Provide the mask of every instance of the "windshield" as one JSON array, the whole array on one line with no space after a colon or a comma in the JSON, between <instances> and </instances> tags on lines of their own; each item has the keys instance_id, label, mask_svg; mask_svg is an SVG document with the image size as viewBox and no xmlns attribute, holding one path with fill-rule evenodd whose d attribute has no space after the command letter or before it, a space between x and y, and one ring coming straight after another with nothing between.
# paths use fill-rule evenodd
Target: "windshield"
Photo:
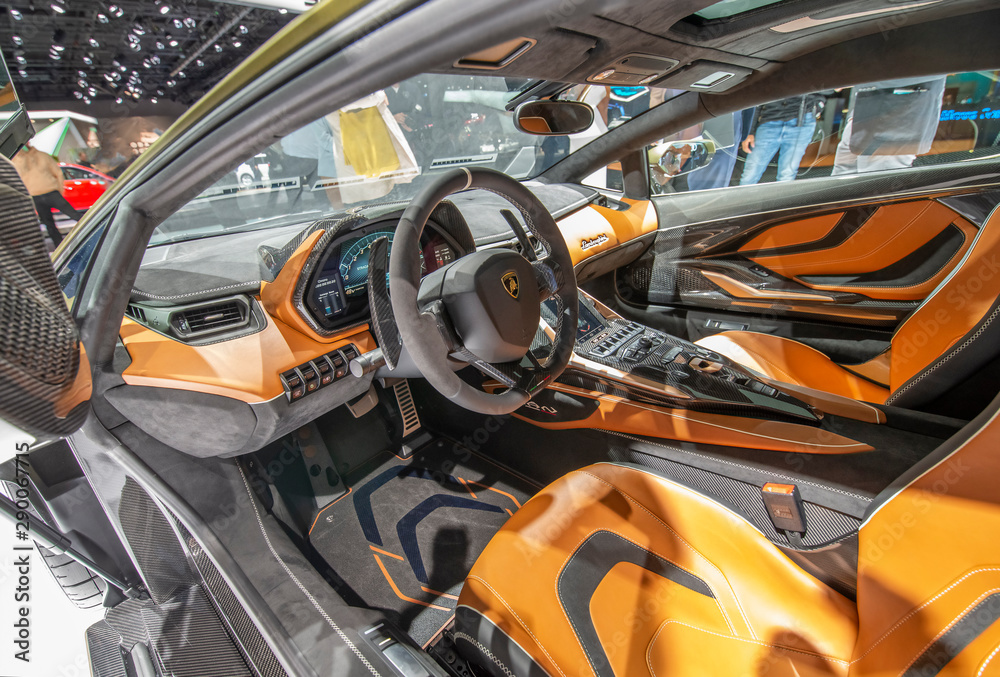
<instances>
[{"instance_id":1,"label":"windshield","mask_svg":"<svg viewBox=\"0 0 1000 677\"><path fill-rule=\"evenodd\" d=\"M459 167L489 167L519 179L533 178L556 162L616 126L663 101L663 91L644 87L573 86L560 96L590 103L597 112L593 126L573 136L536 137L517 130L507 104L534 81L484 76L425 74L386 88L311 122L245 161L160 225L154 234L150 246L236 231L261 229L310 222L321 215L377 203L404 202L415 196L426 182L442 172Z\"/></svg>"}]
</instances>

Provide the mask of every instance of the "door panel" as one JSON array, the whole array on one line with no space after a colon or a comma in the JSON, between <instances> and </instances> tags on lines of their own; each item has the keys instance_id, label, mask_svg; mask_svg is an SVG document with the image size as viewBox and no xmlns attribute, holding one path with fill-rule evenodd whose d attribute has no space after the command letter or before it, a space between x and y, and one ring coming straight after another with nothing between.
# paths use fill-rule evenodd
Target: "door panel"
<instances>
[{"instance_id":1,"label":"door panel","mask_svg":"<svg viewBox=\"0 0 1000 677\"><path fill-rule=\"evenodd\" d=\"M862 175L654 197L661 225L652 247L632 264L617 271L615 281L619 300L643 313L660 306L706 312L723 323L728 314L766 318L779 323L815 321L847 327L892 330L953 270L971 245L985 216L1000 200L995 164L973 163L964 166L923 168L885 175Z\"/></svg>"},{"instance_id":2,"label":"door panel","mask_svg":"<svg viewBox=\"0 0 1000 677\"><path fill-rule=\"evenodd\" d=\"M874 299L921 300L942 281L966 252L976 234L976 227L949 207L933 200L918 200L883 206L874 210L862 208L853 212L839 212L809 219L781 223L770 227L738 250L741 255L777 274L794 280L812 289L858 293ZM807 233L825 229L824 233L813 241L801 242ZM786 240L793 244L778 244Z\"/></svg>"}]
</instances>

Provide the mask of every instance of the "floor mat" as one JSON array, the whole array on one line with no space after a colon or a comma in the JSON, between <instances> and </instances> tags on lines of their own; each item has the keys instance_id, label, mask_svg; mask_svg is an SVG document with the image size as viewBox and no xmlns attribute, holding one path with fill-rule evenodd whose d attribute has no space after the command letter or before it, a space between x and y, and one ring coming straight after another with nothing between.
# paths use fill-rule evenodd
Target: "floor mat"
<instances>
[{"instance_id":1,"label":"floor mat","mask_svg":"<svg viewBox=\"0 0 1000 677\"><path fill-rule=\"evenodd\" d=\"M474 562L494 534L537 488L458 445L436 441L405 460L388 453L374 462L383 461L360 476L348 478L349 493L319 512L310 532L310 542L356 597L369 607L384 609L392 620L421 644L430 640L451 617L464 579Z\"/></svg>"}]
</instances>

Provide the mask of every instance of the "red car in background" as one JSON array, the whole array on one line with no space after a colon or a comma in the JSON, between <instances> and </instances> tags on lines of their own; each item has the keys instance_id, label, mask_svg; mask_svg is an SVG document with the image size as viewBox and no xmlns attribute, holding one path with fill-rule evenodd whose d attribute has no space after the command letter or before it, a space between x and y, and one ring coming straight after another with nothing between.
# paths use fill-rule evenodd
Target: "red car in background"
<instances>
[{"instance_id":1,"label":"red car in background","mask_svg":"<svg viewBox=\"0 0 1000 677\"><path fill-rule=\"evenodd\" d=\"M60 163L64 179L64 195L67 200L75 209L84 210L90 208L107 189L114 180L113 178L93 169L70 163Z\"/></svg>"}]
</instances>

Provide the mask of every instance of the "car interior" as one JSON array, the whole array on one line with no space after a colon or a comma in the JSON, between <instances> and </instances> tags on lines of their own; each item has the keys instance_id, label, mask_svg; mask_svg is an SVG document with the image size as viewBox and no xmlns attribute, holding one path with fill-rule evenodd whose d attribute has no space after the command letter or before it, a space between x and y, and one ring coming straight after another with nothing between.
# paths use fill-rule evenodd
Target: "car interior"
<instances>
[{"instance_id":1,"label":"car interior","mask_svg":"<svg viewBox=\"0 0 1000 677\"><path fill-rule=\"evenodd\" d=\"M681 131L786 96L879 81L1000 69L1000 2L680 0L668 3L525 3L519 16L479 16L452 42L422 46L407 66L392 60L391 41L417 40L421 9L367 25L372 35L293 77L307 99L326 81L333 108L321 97L301 111L260 121L266 135L246 122L288 93L276 87L230 121L178 135L170 164L140 168L111 186L106 197L55 256L57 282L80 324L93 379L90 418L80 433L36 451L32 479L47 513L88 557L126 582L103 590L107 619L88 641L118 643L130 671L149 661L159 674L189 674L210 646L220 674L581 675L1000 675L1000 574L997 425L1000 372L1000 223L996 127L982 121L972 146L903 170L674 192L651 189L648 147ZM576 84L667 89L662 101L554 160L532 149L537 171L510 177L519 149L491 151L504 165L466 160L466 146L415 159L428 172L356 207L334 201L327 183L306 195L304 180L235 181L231 170L328 111L389 84L403 74L426 78L488 78L511 105L562 98ZM329 84L336 66L347 83L355 46L376 63L355 85ZM593 187L586 177L615 166L621 185ZM105 520L75 509L81 492L99 501ZM196 643L174 628L198 624Z\"/></svg>"}]
</instances>

